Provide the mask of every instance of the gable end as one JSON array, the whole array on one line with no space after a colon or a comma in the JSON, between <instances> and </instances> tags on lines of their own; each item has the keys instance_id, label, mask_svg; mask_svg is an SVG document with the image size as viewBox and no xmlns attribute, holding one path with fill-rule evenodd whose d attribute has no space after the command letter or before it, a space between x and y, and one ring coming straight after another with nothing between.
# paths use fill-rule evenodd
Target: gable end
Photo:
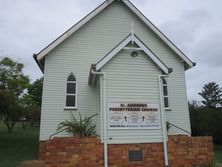
<instances>
[{"instance_id":1,"label":"gable end","mask_svg":"<svg viewBox=\"0 0 222 167\"><path fill-rule=\"evenodd\" d=\"M44 57L51 51L75 32L93 18L99 13L104 10L104 9L115 1L116 0L106 0L94 10L77 23L59 37L54 41L46 47L35 56L35 59L40 67L42 71L44 63ZM140 12L129 0L119 0L121 1L137 16L157 35L164 43L168 46L184 61L186 69L188 69L196 65L194 63L181 51L160 31L157 27Z\"/></svg>"}]
</instances>

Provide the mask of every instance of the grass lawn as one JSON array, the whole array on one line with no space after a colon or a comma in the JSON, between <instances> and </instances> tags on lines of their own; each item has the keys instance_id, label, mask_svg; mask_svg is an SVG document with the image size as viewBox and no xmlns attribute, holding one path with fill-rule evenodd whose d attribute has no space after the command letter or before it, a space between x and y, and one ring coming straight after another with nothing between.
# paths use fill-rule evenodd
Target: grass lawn
<instances>
[{"instance_id":1,"label":"grass lawn","mask_svg":"<svg viewBox=\"0 0 222 167\"><path fill-rule=\"evenodd\" d=\"M25 130L23 130L22 126L19 122L14 128L13 133L9 134L7 131L7 129L4 124L0 121L0 167L15 167L22 162L20 161L37 159L38 151L38 146L39 128L28 128ZM214 146L215 154L215 158L217 163L222 163L222 145L216 145Z\"/></svg>"},{"instance_id":2,"label":"grass lawn","mask_svg":"<svg viewBox=\"0 0 222 167\"><path fill-rule=\"evenodd\" d=\"M216 145L214 146L215 156L216 162L221 163L222 163L222 145Z\"/></svg>"},{"instance_id":3,"label":"grass lawn","mask_svg":"<svg viewBox=\"0 0 222 167\"><path fill-rule=\"evenodd\" d=\"M21 161L28 160L37 159L38 151L38 144L39 128L28 128L25 130L23 130L21 124L19 123L15 126L12 133L10 135L7 131L7 129L5 126L1 121L0 124L0 167L16 167Z\"/></svg>"}]
</instances>

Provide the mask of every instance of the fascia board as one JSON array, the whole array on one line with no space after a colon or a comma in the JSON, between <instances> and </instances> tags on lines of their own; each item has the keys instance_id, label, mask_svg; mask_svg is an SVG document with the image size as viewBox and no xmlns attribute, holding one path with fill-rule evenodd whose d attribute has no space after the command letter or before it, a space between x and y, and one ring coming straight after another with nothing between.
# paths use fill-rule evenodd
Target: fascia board
<instances>
[{"instance_id":1,"label":"fascia board","mask_svg":"<svg viewBox=\"0 0 222 167\"><path fill-rule=\"evenodd\" d=\"M164 41L175 53L181 57L181 59L182 59L188 64L190 68L193 67L193 62L180 51L166 36L155 26L136 8L131 2L127 0L123 0L124 3L146 24L149 28L151 28L152 31L155 31L153 32Z\"/></svg>"}]
</instances>

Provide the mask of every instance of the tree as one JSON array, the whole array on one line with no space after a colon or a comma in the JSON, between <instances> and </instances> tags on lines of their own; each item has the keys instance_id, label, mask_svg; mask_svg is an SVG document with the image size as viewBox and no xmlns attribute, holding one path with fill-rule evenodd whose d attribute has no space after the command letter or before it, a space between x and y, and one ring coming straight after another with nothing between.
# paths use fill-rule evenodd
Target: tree
<instances>
[{"instance_id":1,"label":"tree","mask_svg":"<svg viewBox=\"0 0 222 167\"><path fill-rule=\"evenodd\" d=\"M43 77L40 77L42 78L36 80L34 83L29 85L28 89L28 93L31 99L32 99L33 105L41 106L42 97L43 81Z\"/></svg>"},{"instance_id":2,"label":"tree","mask_svg":"<svg viewBox=\"0 0 222 167\"><path fill-rule=\"evenodd\" d=\"M23 94L25 89L27 89L29 82L29 77L24 75L22 69L23 71L24 66L23 64L12 60L12 59L8 57L5 57L1 59L0 64L0 101L1 99L0 106L0 113L2 117L3 121L7 127L10 134L12 132L13 128L16 123L20 118L22 107L20 103L20 98L21 98Z\"/></svg>"},{"instance_id":3,"label":"tree","mask_svg":"<svg viewBox=\"0 0 222 167\"><path fill-rule=\"evenodd\" d=\"M222 109L220 109L214 110L216 109L207 108L203 106L193 105L189 105L190 119L192 132L192 136L212 136L215 144L222 144L222 139L221 141L222 135Z\"/></svg>"},{"instance_id":4,"label":"tree","mask_svg":"<svg viewBox=\"0 0 222 167\"><path fill-rule=\"evenodd\" d=\"M23 129L27 129L26 128L29 124L32 128L35 125L39 125L40 123L41 106L42 96L43 78L43 77L39 79L38 79L29 85L26 93L24 94L23 95L21 99L20 97L20 104L22 105L23 109L21 115L22 113L22 119Z\"/></svg>"},{"instance_id":5,"label":"tree","mask_svg":"<svg viewBox=\"0 0 222 167\"><path fill-rule=\"evenodd\" d=\"M199 94L204 100L202 100L202 104L203 103L205 107L212 108L216 108L217 104L222 105L222 88L220 88L218 84L214 82L210 82L207 84L205 84L201 92L197 94Z\"/></svg>"}]
</instances>

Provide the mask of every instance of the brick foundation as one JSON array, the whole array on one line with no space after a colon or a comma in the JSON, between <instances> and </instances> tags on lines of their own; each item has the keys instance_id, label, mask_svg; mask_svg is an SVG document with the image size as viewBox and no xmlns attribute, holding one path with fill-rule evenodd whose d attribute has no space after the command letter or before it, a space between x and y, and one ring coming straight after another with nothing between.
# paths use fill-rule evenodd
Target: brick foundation
<instances>
[{"instance_id":1,"label":"brick foundation","mask_svg":"<svg viewBox=\"0 0 222 167\"><path fill-rule=\"evenodd\" d=\"M148 167L159 167L163 166L164 162L163 155L163 148L162 144L158 143L152 144L124 144L112 145L108 145L108 153L109 157L108 162L109 160L109 166L114 167ZM141 162L133 162L128 160L128 151L133 151L136 150L142 150L143 152L143 161Z\"/></svg>"},{"instance_id":2,"label":"brick foundation","mask_svg":"<svg viewBox=\"0 0 222 167\"><path fill-rule=\"evenodd\" d=\"M40 143L39 157L45 159L46 167L76 167L74 166L83 167L103 167L104 163L103 153L103 145L98 138L94 137L86 137L82 138L78 137L69 137L65 138L55 138L50 140L45 143ZM207 166L213 159L213 146L211 137L191 137L179 135L177 136L169 136L168 146L169 160L170 167L178 167ZM108 145L109 167L143 167L147 166L158 167L164 166L163 146L162 143L151 143L147 144L116 144ZM128 160L128 151L132 150L139 150L143 151L143 162L132 162Z\"/></svg>"},{"instance_id":3,"label":"brick foundation","mask_svg":"<svg viewBox=\"0 0 222 167\"><path fill-rule=\"evenodd\" d=\"M45 160L46 158L46 141L40 141L39 144L39 150L38 159L41 160Z\"/></svg>"},{"instance_id":4,"label":"brick foundation","mask_svg":"<svg viewBox=\"0 0 222 167\"><path fill-rule=\"evenodd\" d=\"M200 167L208 166L209 163L214 159L212 138L210 137L191 137L179 135L177 136L169 136L168 148L170 149L168 150L169 156L169 162L170 166L177 167L181 166L185 167L202 166Z\"/></svg>"}]
</instances>

